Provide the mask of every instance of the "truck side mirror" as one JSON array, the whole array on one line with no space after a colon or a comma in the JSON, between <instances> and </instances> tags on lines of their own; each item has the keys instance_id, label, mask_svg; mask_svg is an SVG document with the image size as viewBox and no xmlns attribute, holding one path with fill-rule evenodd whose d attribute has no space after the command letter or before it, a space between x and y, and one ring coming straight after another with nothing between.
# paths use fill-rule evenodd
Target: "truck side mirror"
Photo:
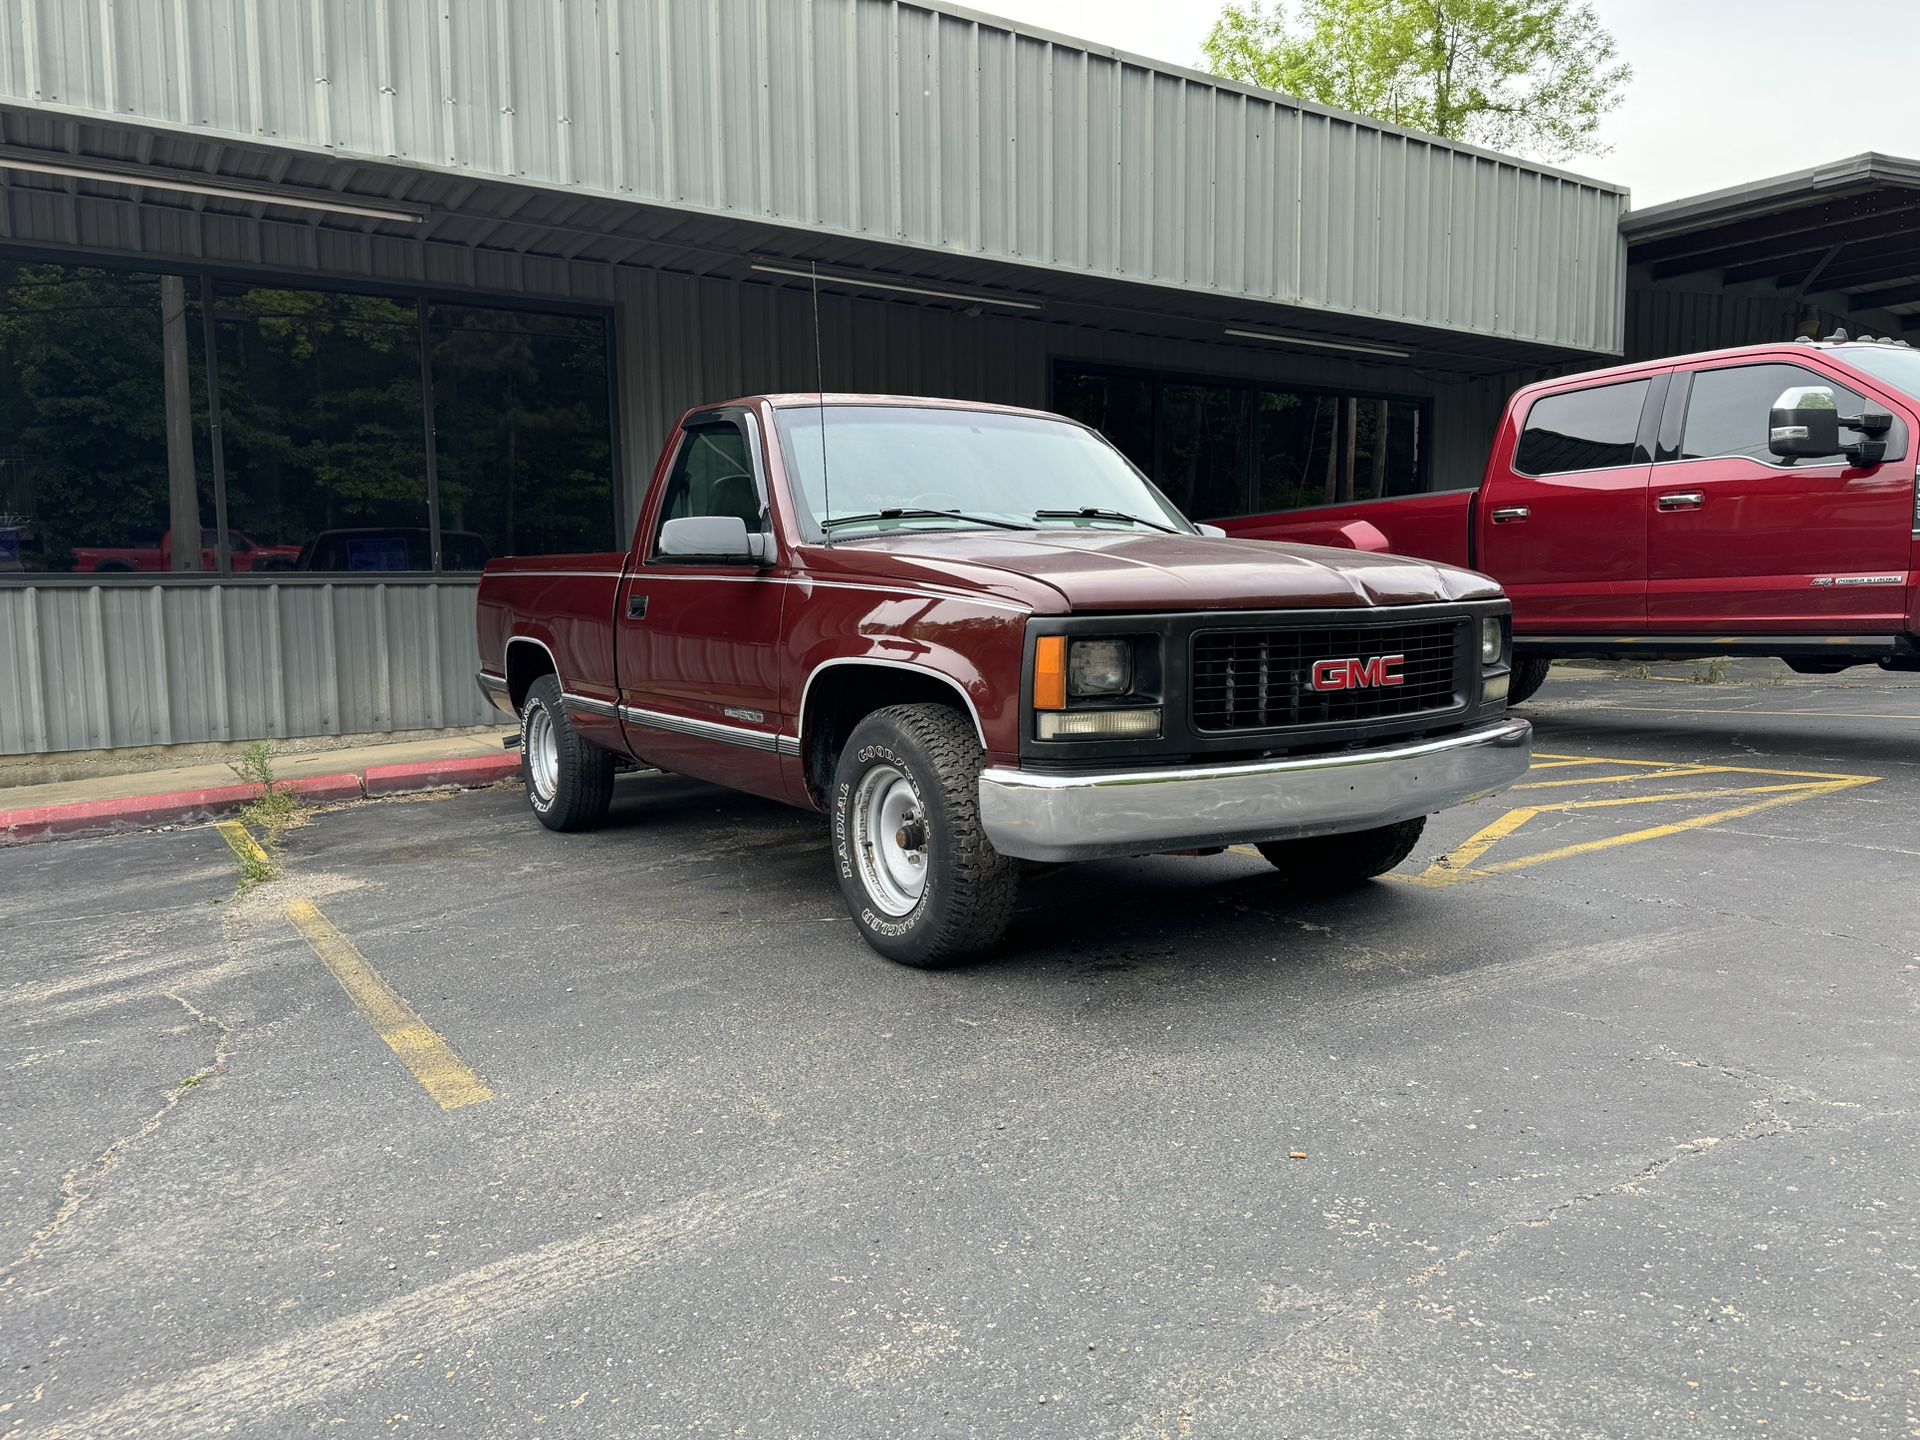
<instances>
[{"instance_id":1,"label":"truck side mirror","mask_svg":"<svg viewBox=\"0 0 1920 1440\"><path fill-rule=\"evenodd\" d=\"M1784 391L1775 401L1769 416L1769 450L1773 455L1785 458L1823 458L1843 454L1839 436L1840 420L1833 392L1823 387L1800 386Z\"/></svg>"},{"instance_id":2,"label":"truck side mirror","mask_svg":"<svg viewBox=\"0 0 1920 1440\"><path fill-rule=\"evenodd\" d=\"M770 563L772 556L772 539L768 534L751 532L739 516L692 516L665 521L660 530L656 553L658 558L708 561L716 564L763 565Z\"/></svg>"},{"instance_id":3,"label":"truck side mirror","mask_svg":"<svg viewBox=\"0 0 1920 1440\"><path fill-rule=\"evenodd\" d=\"M1883 437L1893 426L1893 416L1886 411L1864 406L1859 416L1842 416L1839 421L1841 428L1857 431L1864 437L1844 447L1844 453L1856 466L1867 468L1880 464L1884 459L1887 446Z\"/></svg>"}]
</instances>

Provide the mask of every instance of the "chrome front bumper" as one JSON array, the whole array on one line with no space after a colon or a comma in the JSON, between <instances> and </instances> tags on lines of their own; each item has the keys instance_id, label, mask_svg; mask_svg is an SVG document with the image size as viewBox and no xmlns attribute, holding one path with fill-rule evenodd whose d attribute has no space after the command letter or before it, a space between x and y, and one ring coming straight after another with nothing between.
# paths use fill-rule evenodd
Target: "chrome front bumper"
<instances>
[{"instance_id":1,"label":"chrome front bumper","mask_svg":"<svg viewBox=\"0 0 1920 1440\"><path fill-rule=\"evenodd\" d=\"M979 779L982 823L995 850L1012 857L1049 863L1137 855L1365 830L1424 815L1498 792L1525 774L1531 759L1531 723L1508 718L1456 735L1375 749L1242 764L1134 771L1060 774L988 768Z\"/></svg>"}]
</instances>

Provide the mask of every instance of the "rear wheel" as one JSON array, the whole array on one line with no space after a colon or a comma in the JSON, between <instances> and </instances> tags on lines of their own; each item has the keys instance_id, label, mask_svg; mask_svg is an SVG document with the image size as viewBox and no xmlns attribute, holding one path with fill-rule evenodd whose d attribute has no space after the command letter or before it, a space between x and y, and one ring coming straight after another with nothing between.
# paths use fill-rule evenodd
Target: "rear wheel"
<instances>
[{"instance_id":1,"label":"rear wheel","mask_svg":"<svg viewBox=\"0 0 1920 1440\"><path fill-rule=\"evenodd\" d=\"M1322 889L1354 886L1392 870L1409 856L1423 831L1426 820L1422 817L1368 830L1329 836L1261 843L1255 848L1292 883Z\"/></svg>"},{"instance_id":2,"label":"rear wheel","mask_svg":"<svg viewBox=\"0 0 1920 1440\"><path fill-rule=\"evenodd\" d=\"M1513 662L1509 681L1508 700L1509 705L1517 705L1531 698L1541 687L1548 676L1550 664L1550 659L1531 657L1517 657Z\"/></svg>"},{"instance_id":3,"label":"rear wheel","mask_svg":"<svg viewBox=\"0 0 1920 1440\"><path fill-rule=\"evenodd\" d=\"M615 768L615 756L582 740L566 711L559 681L554 675L544 675L531 684L522 706L522 774L531 808L544 825L556 831L588 830L603 822L610 806Z\"/></svg>"},{"instance_id":4,"label":"rear wheel","mask_svg":"<svg viewBox=\"0 0 1920 1440\"><path fill-rule=\"evenodd\" d=\"M848 907L865 941L889 959L920 968L939 968L992 948L1004 935L1017 895L1020 875L1016 863L991 849L978 814L978 783L985 756L971 726L955 709L933 703L886 707L867 716L855 728L839 758L830 795L836 872Z\"/></svg>"}]
</instances>

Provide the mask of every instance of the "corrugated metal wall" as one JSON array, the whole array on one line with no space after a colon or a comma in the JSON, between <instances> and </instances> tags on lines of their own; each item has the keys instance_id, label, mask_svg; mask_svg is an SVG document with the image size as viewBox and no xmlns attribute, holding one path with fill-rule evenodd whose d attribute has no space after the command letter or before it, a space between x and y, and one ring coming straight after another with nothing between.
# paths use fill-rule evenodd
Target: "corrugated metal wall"
<instances>
[{"instance_id":1,"label":"corrugated metal wall","mask_svg":"<svg viewBox=\"0 0 1920 1440\"><path fill-rule=\"evenodd\" d=\"M1883 311L1851 312L1840 296L1799 297L1788 291L1756 294L1723 290L1700 291L1637 282L1628 289L1626 316L1626 360L1652 359L1709 350L1793 339L1800 325L1810 320L1821 335L1843 325L1851 333L1900 333L1901 317Z\"/></svg>"},{"instance_id":2,"label":"corrugated metal wall","mask_svg":"<svg viewBox=\"0 0 1920 1440\"><path fill-rule=\"evenodd\" d=\"M1615 228L1625 197L1599 184L1396 132L1169 67L1135 63L1044 34L900 0L172 0L165 5L45 1L13 6L0 30L0 99L266 144L286 144L547 185L852 237L1600 352L1620 350L1625 251Z\"/></svg>"},{"instance_id":3,"label":"corrugated metal wall","mask_svg":"<svg viewBox=\"0 0 1920 1440\"><path fill-rule=\"evenodd\" d=\"M312 582L0 586L0 755L226 740L345 734L474 725L498 717L475 687L474 579L375 584Z\"/></svg>"}]
</instances>

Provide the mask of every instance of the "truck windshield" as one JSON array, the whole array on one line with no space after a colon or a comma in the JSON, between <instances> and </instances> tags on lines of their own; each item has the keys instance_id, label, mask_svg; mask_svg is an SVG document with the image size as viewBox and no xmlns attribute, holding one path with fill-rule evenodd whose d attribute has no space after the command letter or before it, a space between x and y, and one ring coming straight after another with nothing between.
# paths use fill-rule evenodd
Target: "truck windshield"
<instances>
[{"instance_id":1,"label":"truck windshield","mask_svg":"<svg viewBox=\"0 0 1920 1440\"><path fill-rule=\"evenodd\" d=\"M954 409L874 405L830 405L822 407L790 407L775 412L783 457L807 530L817 535L827 521L836 539L894 531L972 528L1168 530L1191 535L1192 527L1164 497L1111 446L1081 425L1048 418Z\"/></svg>"},{"instance_id":2,"label":"truck windshield","mask_svg":"<svg viewBox=\"0 0 1920 1440\"><path fill-rule=\"evenodd\" d=\"M1848 345L1836 347L1835 356L1857 369L1898 389L1910 397L1920 400L1920 350L1877 345Z\"/></svg>"}]
</instances>

